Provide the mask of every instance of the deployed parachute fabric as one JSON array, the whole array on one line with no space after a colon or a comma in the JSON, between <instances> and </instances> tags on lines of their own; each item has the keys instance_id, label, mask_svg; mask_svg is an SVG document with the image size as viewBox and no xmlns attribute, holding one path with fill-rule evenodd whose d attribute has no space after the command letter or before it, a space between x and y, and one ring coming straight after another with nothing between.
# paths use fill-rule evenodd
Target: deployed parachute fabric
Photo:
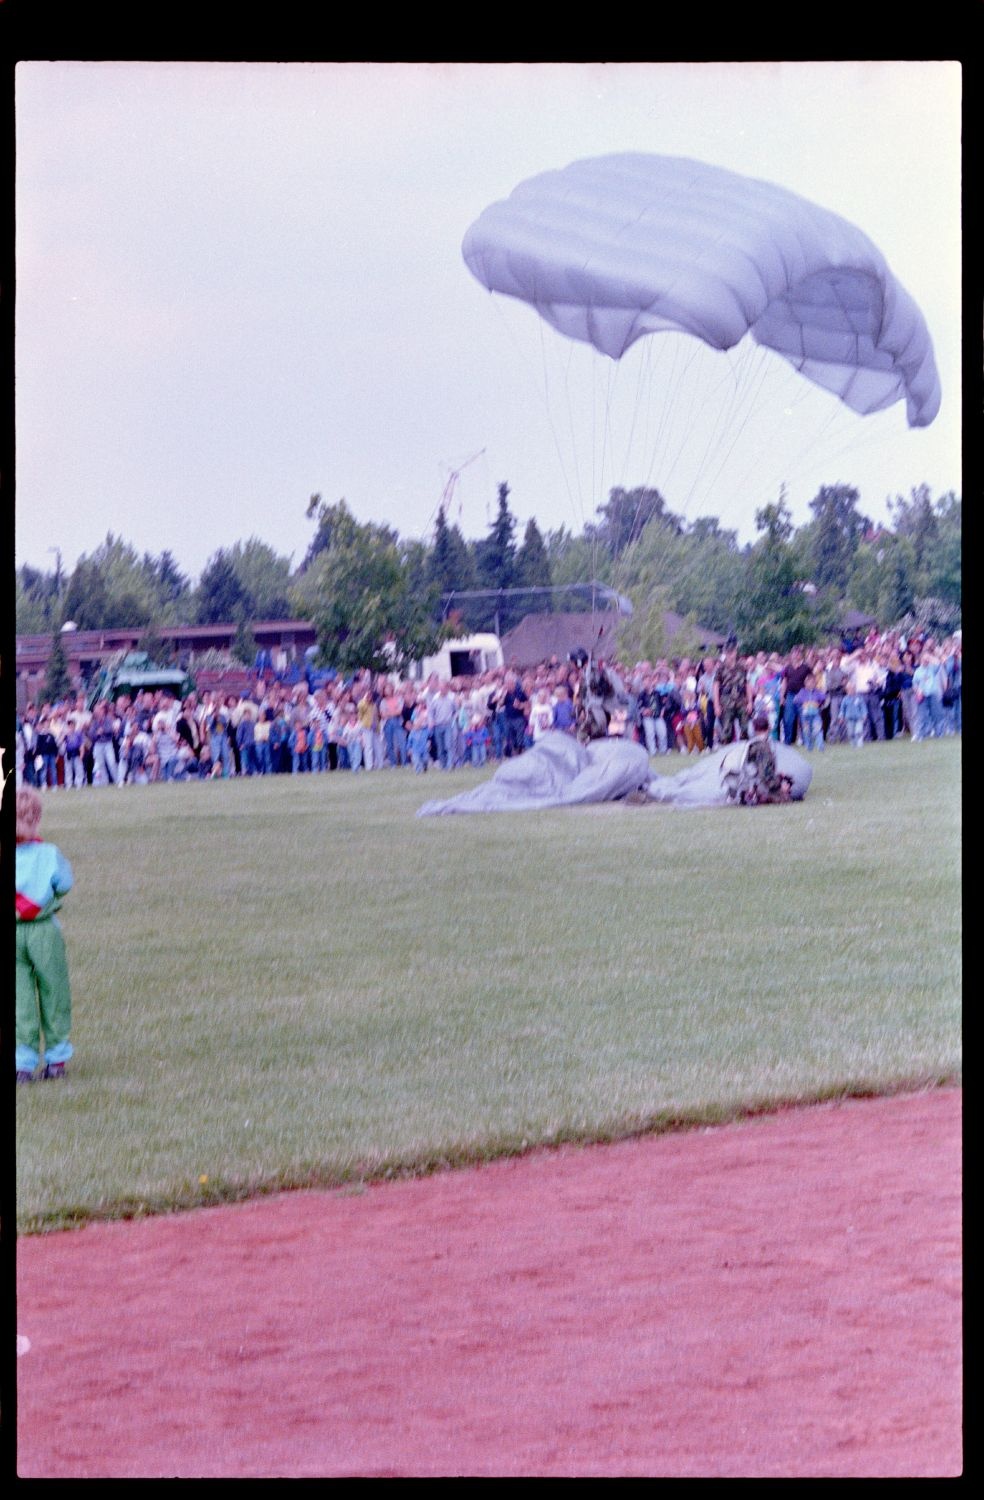
<instances>
[{"instance_id":1,"label":"deployed parachute fabric","mask_svg":"<svg viewBox=\"0 0 984 1500\"><path fill-rule=\"evenodd\" d=\"M728 795L722 772L745 751L742 743L704 756L673 777L652 773L645 747L621 738L592 741L585 745L560 731L548 731L531 749L501 764L490 781L450 799L429 801L418 810L417 817L459 813L525 811L619 800L641 790L653 801L680 807L728 806ZM777 770L792 781L791 799L801 801L812 779L812 768L806 760L788 745L775 745Z\"/></svg>"},{"instance_id":2,"label":"deployed parachute fabric","mask_svg":"<svg viewBox=\"0 0 984 1500\"><path fill-rule=\"evenodd\" d=\"M696 762L672 777L652 773L648 785L648 795L651 800L681 808L697 808L730 805L725 775L730 768L738 769L747 747L746 741L698 757ZM776 743L774 747L777 770L781 776L789 778L791 783L790 798L794 801L802 800L809 788L813 772L810 763L792 747L782 743Z\"/></svg>"},{"instance_id":3,"label":"deployed parachute fabric","mask_svg":"<svg viewBox=\"0 0 984 1500\"><path fill-rule=\"evenodd\" d=\"M679 330L722 350L733 348L746 334L780 354L811 381L833 392L853 411L869 415L905 398L909 426L928 426L940 407L940 389L930 337L920 310L891 272L879 249L853 224L777 186L689 159L630 153L579 161L520 183L507 200L489 206L466 233L462 248L468 268L486 288L529 302L558 331L618 360L639 337L663 330Z\"/></svg>"},{"instance_id":4,"label":"deployed parachute fabric","mask_svg":"<svg viewBox=\"0 0 984 1500\"><path fill-rule=\"evenodd\" d=\"M418 811L417 816L457 813L522 811L616 800L646 788L650 773L648 756L643 746L621 739L598 740L582 746L573 736L557 731L548 731L526 752L502 763L491 780L448 800L426 802Z\"/></svg>"}]
</instances>

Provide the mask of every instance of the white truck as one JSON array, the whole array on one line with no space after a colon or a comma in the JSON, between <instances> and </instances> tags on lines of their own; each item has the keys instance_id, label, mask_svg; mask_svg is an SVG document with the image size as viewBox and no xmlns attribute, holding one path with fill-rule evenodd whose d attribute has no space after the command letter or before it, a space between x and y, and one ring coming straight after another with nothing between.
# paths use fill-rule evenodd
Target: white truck
<instances>
[{"instance_id":1,"label":"white truck","mask_svg":"<svg viewBox=\"0 0 984 1500\"><path fill-rule=\"evenodd\" d=\"M439 652L412 666L409 675L413 680L425 680L435 673L439 680L448 680L462 676L474 676L503 666L504 660L500 638L492 633L479 633L465 637L454 638L444 642Z\"/></svg>"}]
</instances>

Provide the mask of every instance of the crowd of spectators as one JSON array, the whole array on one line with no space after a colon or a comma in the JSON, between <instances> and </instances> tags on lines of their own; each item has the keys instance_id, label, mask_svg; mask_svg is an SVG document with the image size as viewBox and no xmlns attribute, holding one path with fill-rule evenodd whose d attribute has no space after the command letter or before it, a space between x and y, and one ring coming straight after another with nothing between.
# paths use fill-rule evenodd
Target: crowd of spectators
<instances>
[{"instance_id":1,"label":"crowd of spectators","mask_svg":"<svg viewBox=\"0 0 984 1500\"><path fill-rule=\"evenodd\" d=\"M366 672L328 682L285 681L267 667L249 690L236 695L191 693L181 702L164 690L98 702L89 710L83 693L52 703L28 704L16 720L16 785L74 788L233 776L305 774L411 767L418 774L515 756L551 728L574 734L579 668L554 657L527 671L504 667L472 677L414 682ZM741 658L734 648L714 657L610 665L625 690L608 732L642 742L651 756L703 753L747 732L751 717L765 712L773 737L812 751L836 742L855 745L907 735L912 741L961 731L962 639L960 632L946 639L872 632L863 642L831 647L794 647L787 656L763 652Z\"/></svg>"}]
</instances>

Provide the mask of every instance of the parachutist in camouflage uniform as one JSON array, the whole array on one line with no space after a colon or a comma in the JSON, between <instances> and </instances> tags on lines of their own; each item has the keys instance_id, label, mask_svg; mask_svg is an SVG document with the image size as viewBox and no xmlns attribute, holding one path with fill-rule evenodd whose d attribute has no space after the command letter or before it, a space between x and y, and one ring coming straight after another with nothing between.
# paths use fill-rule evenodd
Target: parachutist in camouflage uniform
<instances>
[{"instance_id":1,"label":"parachutist in camouflage uniform","mask_svg":"<svg viewBox=\"0 0 984 1500\"><path fill-rule=\"evenodd\" d=\"M751 694L744 667L737 660L737 644L732 637L726 642L724 660L718 670L714 686L714 705L720 745L725 746L731 744L734 736L734 726L737 721L740 738L747 738L752 707Z\"/></svg>"},{"instance_id":2,"label":"parachutist in camouflage uniform","mask_svg":"<svg viewBox=\"0 0 984 1500\"><path fill-rule=\"evenodd\" d=\"M791 781L777 770L775 749L770 737L768 715L759 713L752 722L753 736L748 743L740 767L725 774L729 799L736 804L750 806L790 801Z\"/></svg>"},{"instance_id":3,"label":"parachutist in camouflage uniform","mask_svg":"<svg viewBox=\"0 0 984 1500\"><path fill-rule=\"evenodd\" d=\"M594 663L582 647L572 653L570 658L580 669L574 692L576 734L579 741L584 743L607 736L612 715L616 709L627 705L628 697L618 676L601 661Z\"/></svg>"}]
</instances>

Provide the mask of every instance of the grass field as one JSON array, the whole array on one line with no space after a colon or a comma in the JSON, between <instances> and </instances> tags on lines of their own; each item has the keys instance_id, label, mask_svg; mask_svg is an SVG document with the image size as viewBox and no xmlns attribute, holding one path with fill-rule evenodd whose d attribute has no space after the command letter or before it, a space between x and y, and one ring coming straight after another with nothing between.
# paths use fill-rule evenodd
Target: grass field
<instances>
[{"instance_id":1,"label":"grass field","mask_svg":"<svg viewBox=\"0 0 984 1500\"><path fill-rule=\"evenodd\" d=\"M913 745L906 741L819 753L810 795L798 806L692 812L614 804L537 813L416 820L421 801L476 785L489 771L307 776L60 793L47 798L42 832L69 855L78 882L62 913L73 979L75 1054L67 1081L17 1089L18 1222L22 1233L232 1199L289 1186L343 1184L490 1157L548 1141L605 1139L672 1125L717 1121L783 1103L938 1084L960 1076L960 740Z\"/></svg>"}]
</instances>

